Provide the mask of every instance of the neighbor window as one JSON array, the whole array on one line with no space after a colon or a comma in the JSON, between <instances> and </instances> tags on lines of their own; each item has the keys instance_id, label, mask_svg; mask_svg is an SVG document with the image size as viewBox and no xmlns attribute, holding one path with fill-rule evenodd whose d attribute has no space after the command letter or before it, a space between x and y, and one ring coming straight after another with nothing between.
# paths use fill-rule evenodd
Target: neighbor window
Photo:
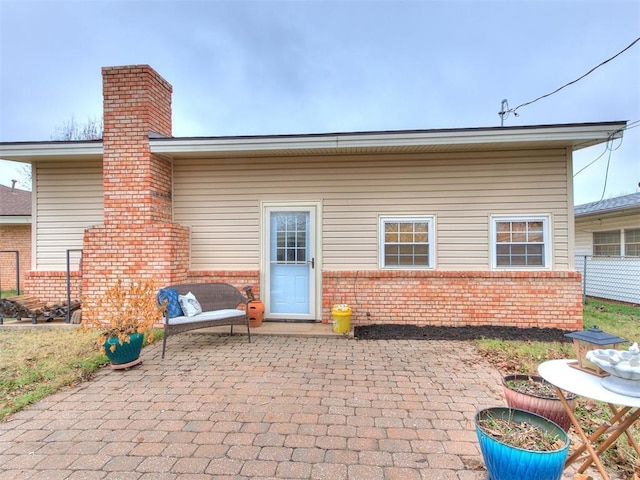
<instances>
[{"instance_id":1,"label":"neighbor window","mask_svg":"<svg viewBox=\"0 0 640 480\"><path fill-rule=\"evenodd\" d=\"M640 256L640 229L627 229L624 231L625 241L625 256Z\"/></svg>"},{"instance_id":2,"label":"neighbor window","mask_svg":"<svg viewBox=\"0 0 640 480\"><path fill-rule=\"evenodd\" d=\"M548 230L548 217L515 217L503 218L493 217L492 222L493 264L494 268L545 268L550 266L550 242Z\"/></svg>"},{"instance_id":3,"label":"neighbor window","mask_svg":"<svg viewBox=\"0 0 640 480\"><path fill-rule=\"evenodd\" d=\"M433 217L380 217L380 262L381 268L432 268L434 263L433 254L434 241L433 226Z\"/></svg>"},{"instance_id":4,"label":"neighbor window","mask_svg":"<svg viewBox=\"0 0 640 480\"><path fill-rule=\"evenodd\" d=\"M598 256L617 256L621 255L621 235L619 230L614 231L598 232L593 232L593 255Z\"/></svg>"}]
</instances>

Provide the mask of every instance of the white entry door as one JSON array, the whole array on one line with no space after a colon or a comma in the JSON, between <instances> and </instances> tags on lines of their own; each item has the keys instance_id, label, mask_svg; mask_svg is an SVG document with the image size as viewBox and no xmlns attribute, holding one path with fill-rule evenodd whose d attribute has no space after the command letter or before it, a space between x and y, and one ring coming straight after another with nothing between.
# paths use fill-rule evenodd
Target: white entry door
<instances>
[{"instance_id":1,"label":"white entry door","mask_svg":"<svg viewBox=\"0 0 640 480\"><path fill-rule=\"evenodd\" d=\"M275 319L312 320L316 319L316 260L315 256L316 214L316 206L269 206L264 209L265 218L263 224L266 228L265 263L265 293L262 298L265 303L265 317Z\"/></svg>"}]
</instances>

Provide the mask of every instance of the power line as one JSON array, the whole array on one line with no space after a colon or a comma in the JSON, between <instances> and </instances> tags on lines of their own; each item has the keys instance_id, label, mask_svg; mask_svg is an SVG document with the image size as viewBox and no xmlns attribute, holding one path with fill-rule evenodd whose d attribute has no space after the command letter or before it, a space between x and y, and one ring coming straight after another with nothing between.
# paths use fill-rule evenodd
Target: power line
<instances>
[{"instance_id":1,"label":"power line","mask_svg":"<svg viewBox=\"0 0 640 480\"><path fill-rule=\"evenodd\" d=\"M607 184L609 171L611 156L613 149L609 149L609 155L608 157L606 170L603 188L602 195L600 201L602 201L605 195Z\"/></svg>"},{"instance_id":2,"label":"power line","mask_svg":"<svg viewBox=\"0 0 640 480\"><path fill-rule=\"evenodd\" d=\"M618 150L621 146L623 141L623 137L619 137L620 143L614 148L612 147L615 136L619 133L640 127L640 120L637 120L630 122L623 128L610 133L606 142L604 151L600 155L583 167L578 171L573 174L573 178L585 170L596 162L601 158L609 151L609 162L611 157L611 152ZM589 143L587 141L582 144L577 144L574 146L578 146ZM608 172L608 165L607 170Z\"/></svg>"},{"instance_id":3,"label":"power line","mask_svg":"<svg viewBox=\"0 0 640 480\"><path fill-rule=\"evenodd\" d=\"M640 37L638 37L629 45L611 57L603 61L578 78L565 84L551 92L519 105L515 108L507 109L508 105L506 99L502 101L502 110L499 114L503 120L508 117L508 113L513 113L518 117L517 110L523 107L534 103L540 100L550 96L571 85L583 79L594 71L617 57L629 49L634 45L640 41Z\"/></svg>"}]
</instances>

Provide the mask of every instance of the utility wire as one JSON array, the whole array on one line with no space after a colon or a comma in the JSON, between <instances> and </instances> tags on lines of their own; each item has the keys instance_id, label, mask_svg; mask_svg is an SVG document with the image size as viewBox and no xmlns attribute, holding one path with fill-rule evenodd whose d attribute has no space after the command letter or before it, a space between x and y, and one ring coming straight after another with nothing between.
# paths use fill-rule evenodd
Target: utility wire
<instances>
[{"instance_id":1,"label":"utility wire","mask_svg":"<svg viewBox=\"0 0 640 480\"><path fill-rule=\"evenodd\" d=\"M610 168L612 152L620 148L622 144L622 137L615 148L612 147L615 135L623 131L635 128L640 127L640 119L627 124L625 128L610 133L606 143L604 151L597 157L578 171L573 175L574 179L579 174L591 166L601 158L608 152L609 152L605 174L603 189L600 201L604 199L605 194L608 181L608 176Z\"/></svg>"},{"instance_id":2,"label":"utility wire","mask_svg":"<svg viewBox=\"0 0 640 480\"><path fill-rule=\"evenodd\" d=\"M604 65L617 57L629 49L634 45L640 41L640 37L638 37L630 44L622 50L613 56L605 60L578 78L566 84L547 94L541 96L531 101L522 104L512 109L504 110L499 113L503 114L513 113L517 116L516 111L522 107L532 104L542 99L550 96L558 92L566 87L571 85L579 81L587 76L600 67Z\"/></svg>"},{"instance_id":3,"label":"utility wire","mask_svg":"<svg viewBox=\"0 0 640 480\"><path fill-rule=\"evenodd\" d=\"M609 155L608 157L606 170L602 195L600 200L601 202L604 198L606 190L608 178L611 156L613 149L609 149Z\"/></svg>"},{"instance_id":4,"label":"utility wire","mask_svg":"<svg viewBox=\"0 0 640 480\"><path fill-rule=\"evenodd\" d=\"M637 121L630 122L624 127L615 131L610 133L608 142L614 139L615 135L619 133L640 127L640 120L635 120ZM586 142L581 142L573 145L574 150L584 145L588 145L592 143L592 141L584 141ZM604 153L597 158L597 159L592 162L593 163L603 155ZM613 150L616 150L621 146L619 145ZM620 140L622 143L623 139L621 136ZM587 166L591 165L591 163L588 165Z\"/></svg>"},{"instance_id":5,"label":"utility wire","mask_svg":"<svg viewBox=\"0 0 640 480\"><path fill-rule=\"evenodd\" d=\"M610 150L609 147L609 140L608 140L604 150L599 156L588 164L578 171L574 173L573 177L575 178L578 174L585 170L596 162L602 157L603 157L608 150Z\"/></svg>"}]
</instances>

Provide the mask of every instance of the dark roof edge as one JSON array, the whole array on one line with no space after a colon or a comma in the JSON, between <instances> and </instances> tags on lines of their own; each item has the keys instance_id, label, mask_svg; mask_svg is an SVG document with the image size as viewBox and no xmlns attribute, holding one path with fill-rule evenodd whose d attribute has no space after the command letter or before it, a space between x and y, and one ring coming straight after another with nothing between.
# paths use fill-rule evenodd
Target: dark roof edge
<instances>
[{"instance_id":1,"label":"dark roof edge","mask_svg":"<svg viewBox=\"0 0 640 480\"><path fill-rule=\"evenodd\" d=\"M628 121L622 120L620 121L592 122L582 123L554 124L548 124L517 126L473 127L451 128L427 129L387 130L340 132L305 133L295 134L270 134L248 135L207 136L185 137L170 137L154 138L154 140L166 141L177 140L197 140L218 139L222 140L243 139L295 138L314 138L330 136L352 136L369 135L402 134L418 134L441 133L495 131L514 130L530 130L550 128L570 128L598 126L596 127L617 126L621 124L626 125Z\"/></svg>"},{"instance_id":2,"label":"dark roof edge","mask_svg":"<svg viewBox=\"0 0 640 480\"><path fill-rule=\"evenodd\" d=\"M285 134L232 135L218 136L204 136L166 137L150 131L149 138L155 141L188 140L227 139L256 139L279 138L309 138L331 136L347 136L393 134L417 134L440 133L469 132L522 130L530 130L550 128L565 128L588 127L594 126L599 127L626 125L626 120L618 121L592 122L579 123L549 124L514 126L474 127L426 129L388 130L378 130L343 132L328 132ZM65 141L61 140L0 142L0 145L21 145L38 144L42 145L102 143L102 139L94 140L77 140Z\"/></svg>"}]
</instances>

